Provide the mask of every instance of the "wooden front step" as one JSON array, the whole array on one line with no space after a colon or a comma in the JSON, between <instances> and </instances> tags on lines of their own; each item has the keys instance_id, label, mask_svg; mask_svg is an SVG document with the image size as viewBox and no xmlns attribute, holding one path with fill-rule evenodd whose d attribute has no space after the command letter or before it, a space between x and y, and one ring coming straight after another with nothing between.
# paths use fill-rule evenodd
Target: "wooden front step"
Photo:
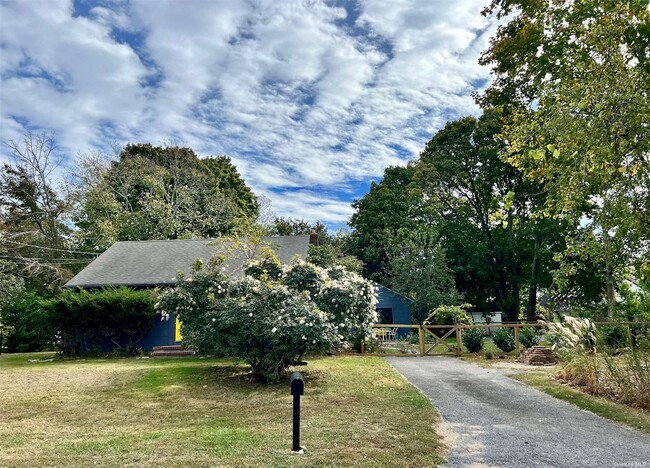
<instances>
[{"instance_id":1,"label":"wooden front step","mask_svg":"<svg viewBox=\"0 0 650 468\"><path fill-rule=\"evenodd\" d=\"M170 345L166 346L157 346L153 347L153 352L151 353L151 357L181 357L192 356L196 353L193 349L184 347L180 345Z\"/></svg>"}]
</instances>

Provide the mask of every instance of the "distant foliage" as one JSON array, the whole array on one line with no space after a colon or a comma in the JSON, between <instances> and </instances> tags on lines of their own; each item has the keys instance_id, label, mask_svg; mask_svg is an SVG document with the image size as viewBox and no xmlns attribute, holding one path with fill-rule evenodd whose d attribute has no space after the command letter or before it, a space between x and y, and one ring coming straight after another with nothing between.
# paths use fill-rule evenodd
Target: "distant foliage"
<instances>
[{"instance_id":1,"label":"distant foliage","mask_svg":"<svg viewBox=\"0 0 650 468\"><path fill-rule=\"evenodd\" d=\"M389 280L395 290L412 298L411 315L416 323L422 323L427 317L432 309L444 305L454 305L460 302L460 297L455 288L453 275L447 264L445 252L440 243L440 236L432 232L423 229L418 231L401 229L387 248Z\"/></svg>"},{"instance_id":2,"label":"distant foliage","mask_svg":"<svg viewBox=\"0 0 650 468\"><path fill-rule=\"evenodd\" d=\"M598 328L598 336L601 337L603 344L608 347L615 348L619 348L627 346L628 342L627 329L625 326L619 325L615 325L611 326L603 326Z\"/></svg>"},{"instance_id":3,"label":"distant foliage","mask_svg":"<svg viewBox=\"0 0 650 468\"><path fill-rule=\"evenodd\" d=\"M108 341L128 354L135 352L138 343L153 326L156 315L154 308L155 297L152 291L138 291L123 287L96 291L66 291L44 304L58 338L58 346L63 355L78 355L98 350L103 341Z\"/></svg>"},{"instance_id":4,"label":"distant foliage","mask_svg":"<svg viewBox=\"0 0 650 468\"><path fill-rule=\"evenodd\" d=\"M281 267L277 275L278 261L268 256L250 263L243 278L234 281L226 277L219 268L194 272L193 276L181 279L177 286L160 294L158 309L164 316L174 312L183 321L183 340L201 353L217 354L243 360L249 364L257 378L262 382L277 381L284 373L287 367L300 360L308 352L319 352L348 346L359 338L364 339L371 336L371 325L376 319L376 300L373 285L359 276L338 267L325 269L297 260L290 265Z\"/></svg>"},{"instance_id":5,"label":"distant foliage","mask_svg":"<svg viewBox=\"0 0 650 468\"><path fill-rule=\"evenodd\" d=\"M348 270L357 273L362 272L362 262L354 256L347 254L344 244L345 238L337 236L333 240L326 244L318 245L310 245L309 248L308 260L315 265L325 268L338 265L343 267Z\"/></svg>"},{"instance_id":6,"label":"distant foliage","mask_svg":"<svg viewBox=\"0 0 650 468\"><path fill-rule=\"evenodd\" d=\"M503 352L512 352L515 348L515 343L514 334L512 329L504 328L498 328L493 334L493 341L497 348Z\"/></svg>"},{"instance_id":7,"label":"distant foliage","mask_svg":"<svg viewBox=\"0 0 650 468\"><path fill-rule=\"evenodd\" d=\"M462 335L464 343L470 353L477 353L482 350L484 345L485 335L484 329L478 328L464 330Z\"/></svg>"},{"instance_id":8,"label":"distant foliage","mask_svg":"<svg viewBox=\"0 0 650 468\"><path fill-rule=\"evenodd\" d=\"M540 341L541 337L539 330L535 327L524 327L520 329L519 338L520 342L524 348L529 348L538 345Z\"/></svg>"},{"instance_id":9,"label":"distant foliage","mask_svg":"<svg viewBox=\"0 0 650 468\"><path fill-rule=\"evenodd\" d=\"M155 147L149 144L129 144L121 151L118 161L113 161L107 166L95 166L92 170L93 174L81 179L78 190L81 201L74 220L79 229L77 235L80 245L101 251L116 241L131 240L176 239L196 237L212 238L231 233L242 220L256 218L259 209L256 199L228 157L223 156L200 159L191 148L177 147Z\"/></svg>"},{"instance_id":10,"label":"distant foliage","mask_svg":"<svg viewBox=\"0 0 650 468\"><path fill-rule=\"evenodd\" d=\"M37 134L27 131L16 141L11 139L3 144L8 161L0 166L0 254L12 260L8 262L0 261L0 289L5 289L3 284L7 273L23 278L28 289L46 293L55 290L71 277L71 271L75 266L65 251L69 244L71 229L69 221L72 200L65 191L57 190L59 183L53 175L60 173L63 156L58 152L54 134L45 132Z\"/></svg>"},{"instance_id":11,"label":"distant foliage","mask_svg":"<svg viewBox=\"0 0 650 468\"><path fill-rule=\"evenodd\" d=\"M34 292L25 291L14 296L12 300L4 304L0 309L0 324L4 337L4 344L7 352L27 352L40 351L52 345L54 340L54 333L50 323L49 316L44 308L45 299Z\"/></svg>"}]
</instances>

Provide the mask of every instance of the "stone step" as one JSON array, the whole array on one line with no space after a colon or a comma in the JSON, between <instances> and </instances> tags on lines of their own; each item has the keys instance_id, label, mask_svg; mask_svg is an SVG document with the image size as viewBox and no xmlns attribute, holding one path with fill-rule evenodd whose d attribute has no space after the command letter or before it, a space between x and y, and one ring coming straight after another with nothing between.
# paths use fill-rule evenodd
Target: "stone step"
<instances>
[{"instance_id":1,"label":"stone step","mask_svg":"<svg viewBox=\"0 0 650 468\"><path fill-rule=\"evenodd\" d=\"M557 358L552 349L541 346L535 346L530 348L529 348L522 351L519 357L519 361L529 365L551 365L557 363Z\"/></svg>"},{"instance_id":2,"label":"stone step","mask_svg":"<svg viewBox=\"0 0 650 468\"><path fill-rule=\"evenodd\" d=\"M194 350L188 349L183 349L181 350L156 350L151 353L151 357L184 357L196 355L195 354Z\"/></svg>"},{"instance_id":3,"label":"stone step","mask_svg":"<svg viewBox=\"0 0 650 468\"><path fill-rule=\"evenodd\" d=\"M163 346L155 346L153 347L153 351L176 350L182 350L187 349L187 348L181 345L165 345Z\"/></svg>"},{"instance_id":4,"label":"stone step","mask_svg":"<svg viewBox=\"0 0 650 468\"><path fill-rule=\"evenodd\" d=\"M182 357L193 356L195 353L195 351L182 345L166 345L162 346L154 346L150 357Z\"/></svg>"}]
</instances>

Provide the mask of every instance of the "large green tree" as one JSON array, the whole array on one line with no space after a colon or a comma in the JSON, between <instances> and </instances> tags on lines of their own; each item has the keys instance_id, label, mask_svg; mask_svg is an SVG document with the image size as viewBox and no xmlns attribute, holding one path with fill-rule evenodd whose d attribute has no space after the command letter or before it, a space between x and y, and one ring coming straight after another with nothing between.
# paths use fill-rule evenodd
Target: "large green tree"
<instances>
[{"instance_id":1,"label":"large green tree","mask_svg":"<svg viewBox=\"0 0 650 468\"><path fill-rule=\"evenodd\" d=\"M429 305L442 303L433 296L444 297L448 303L453 303L454 289L444 279L447 266L454 272L456 289L479 310L489 310L496 305L508 320L516 321L525 304L527 319L534 320L537 314L538 287L550 287L552 279L550 272L555 266L554 256L563 249L564 232L573 228L569 222L543 218L540 213L544 205L545 195L542 185L524 178L521 172L499 157L505 146L498 137L502 129L502 115L495 111L489 111L479 118L468 117L449 123L432 138L418 160L403 168L388 168L382 181L372 185L370 191L354 205L357 210L350 223L354 230L351 236L370 276ZM427 269L421 270L423 256L430 259Z\"/></svg>"},{"instance_id":2,"label":"large green tree","mask_svg":"<svg viewBox=\"0 0 650 468\"><path fill-rule=\"evenodd\" d=\"M432 225L436 215L425 202L421 189L414 179L415 169L412 165L405 167L389 167L385 170L383 179L379 182L373 182L368 193L353 203L355 211L349 223L353 230L351 236L352 251L364 264L365 271L369 278L389 285L388 260L387 248L400 229L414 230L419 227Z\"/></svg>"},{"instance_id":3,"label":"large green tree","mask_svg":"<svg viewBox=\"0 0 650 468\"><path fill-rule=\"evenodd\" d=\"M387 247L388 263L388 275L391 286L396 290L414 299L411 309L412 320L416 323L423 323L432 310L442 305L456 305L460 300L460 296L456 290L453 273L447 263L445 252L441 244L440 236L434 231L425 229L415 230L400 229Z\"/></svg>"},{"instance_id":4,"label":"large green tree","mask_svg":"<svg viewBox=\"0 0 650 468\"><path fill-rule=\"evenodd\" d=\"M570 247L560 259L573 258L594 265L601 270L608 317L612 317L616 303L616 286L631 266L647 269L648 261L647 243L650 232L650 56L650 26L647 1L619 1L585 0L571 3L545 0L495 0L488 11L511 18L500 30L483 56L483 63L494 65L495 81L482 98L484 104L501 105L510 112L509 124L503 133L508 145L505 159L524 173L528 179L544 184L547 194L546 215L581 223L581 227L569 242ZM565 276L581 266L565 263L558 273Z\"/></svg>"},{"instance_id":5,"label":"large green tree","mask_svg":"<svg viewBox=\"0 0 650 468\"><path fill-rule=\"evenodd\" d=\"M170 239L196 237L208 238L230 233L238 222L256 217L258 212L256 199L227 157L199 159L191 149L179 147L155 147L149 144L126 145L119 155L118 160L106 165L90 164L90 174L80 179L79 189L81 201L77 213L76 220L81 245L103 250L118 240Z\"/></svg>"},{"instance_id":6,"label":"large green tree","mask_svg":"<svg viewBox=\"0 0 650 468\"><path fill-rule=\"evenodd\" d=\"M468 117L449 123L433 137L420 157L417 167L416 177L427 199L439 207L441 219L440 225L451 266L456 272L459 289L466 292L466 299L485 310L492 299L508 320L517 320L522 302L521 290L528 290L527 317L531 320L535 318L538 284L548 286L550 281L549 271L553 253L558 247L558 233L561 229L560 223L539 219L538 210L543 205L544 195L541 185L525 180L518 170L499 158L504 146L497 137L502 128L502 116L495 112L487 111L479 118Z\"/></svg>"}]
</instances>

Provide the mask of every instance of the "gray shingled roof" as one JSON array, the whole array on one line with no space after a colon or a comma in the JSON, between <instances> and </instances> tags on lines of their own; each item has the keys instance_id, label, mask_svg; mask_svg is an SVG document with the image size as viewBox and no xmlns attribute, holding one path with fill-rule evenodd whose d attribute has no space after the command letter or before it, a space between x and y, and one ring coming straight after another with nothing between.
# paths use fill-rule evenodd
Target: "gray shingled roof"
<instances>
[{"instance_id":1,"label":"gray shingled roof","mask_svg":"<svg viewBox=\"0 0 650 468\"><path fill-rule=\"evenodd\" d=\"M228 275L234 278L242 275L245 260L259 255L260 246L267 245L273 249L282 264L287 264L295 255L306 259L309 245L309 235L293 236L265 237L259 247L252 251L246 252L241 248L233 247L231 243L219 239L199 240L139 241L116 242L67 283L66 288L92 288L123 285L134 287L146 287L172 285L176 283L177 272L182 271L187 275L198 257L207 263L217 251L229 255L226 265Z\"/></svg>"}]
</instances>

